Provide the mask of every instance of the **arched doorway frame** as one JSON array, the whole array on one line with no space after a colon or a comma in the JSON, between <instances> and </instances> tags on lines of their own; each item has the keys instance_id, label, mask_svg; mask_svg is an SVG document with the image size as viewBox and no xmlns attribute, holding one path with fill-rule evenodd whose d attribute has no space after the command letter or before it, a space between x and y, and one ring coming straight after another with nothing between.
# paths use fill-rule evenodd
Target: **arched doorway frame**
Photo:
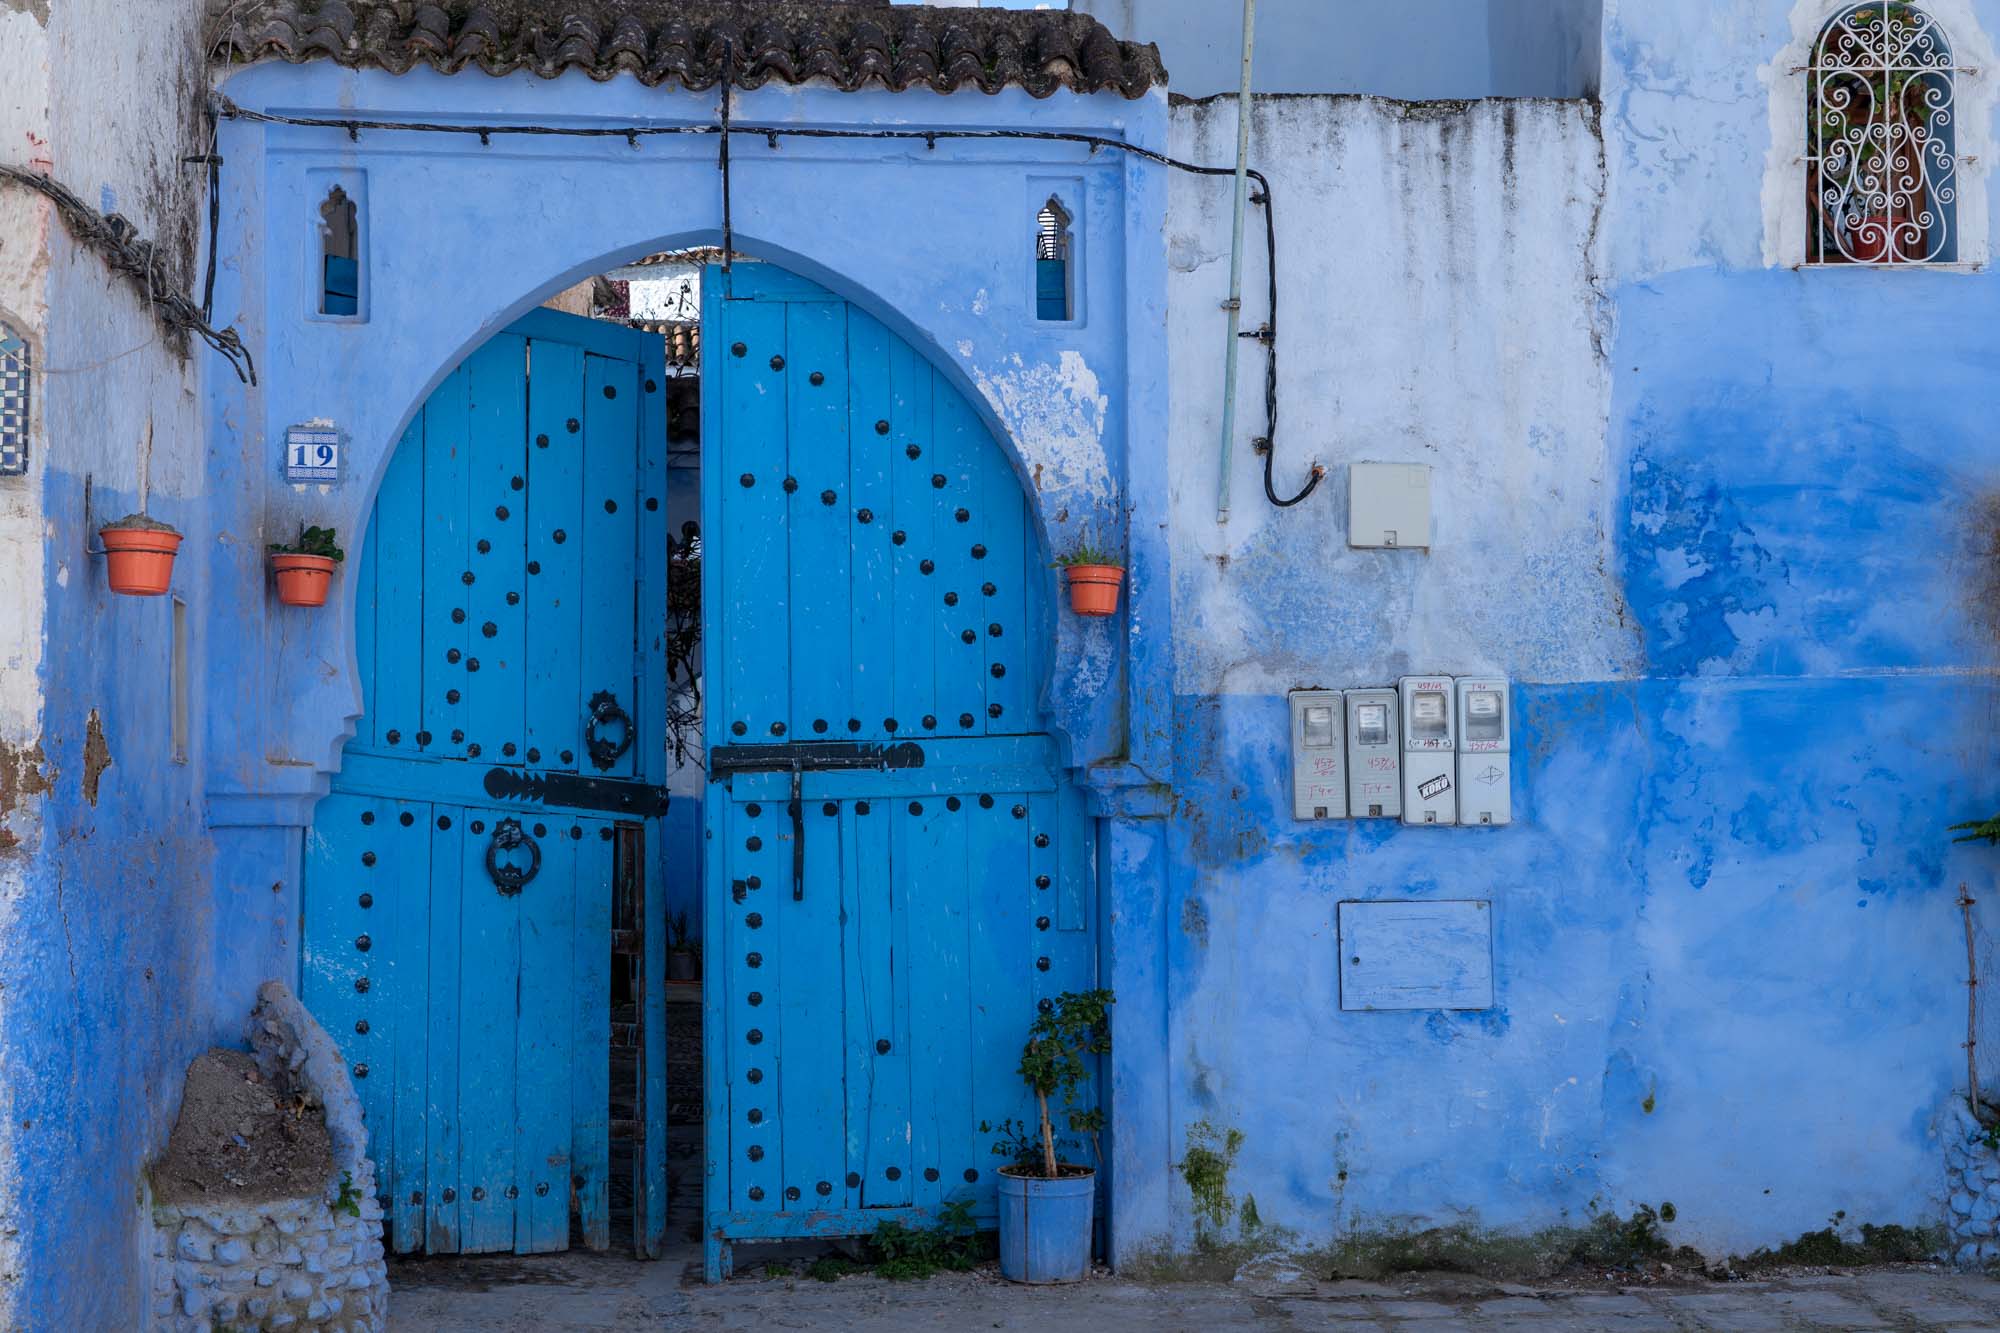
<instances>
[{"instance_id":1,"label":"arched doorway frame","mask_svg":"<svg viewBox=\"0 0 2000 1333\"><path fill-rule=\"evenodd\" d=\"M218 851L218 932L230 932L218 985L249 1000L261 979L296 968L300 840L360 712L351 590L319 616L279 616L266 594L261 544L306 518L357 533L366 525L395 440L432 390L492 332L580 277L660 248L721 239L713 139L537 140L488 149L473 138L224 123L216 309L236 313L264 373L254 389L207 377L216 541L202 571L211 660L207 802ZM972 403L1028 489L1046 548L1092 517L1127 534L1130 612L1108 626L1058 614L1043 713L1103 822L1104 903L1120 925L1103 933L1104 975L1120 992L1119 1026L1137 1036L1114 1057L1114 1253L1136 1254L1166 1233L1167 1094L1153 1055L1167 1022L1157 940L1164 929L1165 842L1159 822L1170 807L1173 652L1168 579L1164 172L1128 156L1045 142L885 150L757 140L737 145L736 248L801 272L869 312L920 352ZM713 121L715 95L583 79L348 70L324 61L298 66L264 63L230 75L225 90L239 106L298 114L605 124ZM904 94L770 87L735 95L739 118L798 126L1071 129L1166 149L1166 98ZM369 320L337 326L307 316L301 248L310 174L366 172L366 242L375 283ZM1054 178L1084 185L1085 320L1057 331L1034 329L1007 295L1027 275L1033 213ZM294 497L270 466L286 425L343 408L357 420L345 485Z\"/></svg>"}]
</instances>

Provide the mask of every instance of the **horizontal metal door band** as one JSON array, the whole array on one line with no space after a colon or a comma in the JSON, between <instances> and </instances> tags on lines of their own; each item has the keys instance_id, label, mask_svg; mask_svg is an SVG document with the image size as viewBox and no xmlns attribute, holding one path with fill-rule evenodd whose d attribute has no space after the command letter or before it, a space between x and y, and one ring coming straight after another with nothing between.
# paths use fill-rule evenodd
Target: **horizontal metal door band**
<instances>
[{"instance_id":1,"label":"horizontal metal door band","mask_svg":"<svg viewBox=\"0 0 2000 1333\"><path fill-rule=\"evenodd\" d=\"M564 809L646 817L660 814L667 808L667 793L663 786L633 781L455 761L425 761L349 752L331 784L334 791L375 794L413 800L439 800L470 805L517 804L526 809Z\"/></svg>"},{"instance_id":2,"label":"horizontal metal door band","mask_svg":"<svg viewBox=\"0 0 2000 1333\"><path fill-rule=\"evenodd\" d=\"M911 769L925 766L925 751L915 741L890 744L848 741L810 741L777 744L720 746L709 752L708 771L711 783L736 773Z\"/></svg>"},{"instance_id":3,"label":"horizontal metal door band","mask_svg":"<svg viewBox=\"0 0 2000 1333\"><path fill-rule=\"evenodd\" d=\"M862 771L803 773L800 788L803 800L883 799L1007 792L1048 792L1060 786L1056 772L1044 765L970 765L889 772ZM724 784L733 799L778 802L791 799L791 776L788 772L738 774Z\"/></svg>"}]
</instances>

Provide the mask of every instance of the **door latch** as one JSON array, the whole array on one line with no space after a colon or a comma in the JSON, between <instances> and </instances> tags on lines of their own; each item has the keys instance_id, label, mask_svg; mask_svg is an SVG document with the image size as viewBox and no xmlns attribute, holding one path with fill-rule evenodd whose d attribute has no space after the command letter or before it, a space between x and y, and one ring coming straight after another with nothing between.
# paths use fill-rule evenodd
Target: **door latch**
<instances>
[{"instance_id":1,"label":"door latch","mask_svg":"<svg viewBox=\"0 0 2000 1333\"><path fill-rule=\"evenodd\" d=\"M792 869L794 901L803 900L805 836L801 780L805 771L875 770L922 768L925 758L922 746L912 741L888 745L867 742L809 741L773 744L723 746L710 750L708 768L710 782L723 780L737 773L790 772L789 811L793 828Z\"/></svg>"}]
</instances>

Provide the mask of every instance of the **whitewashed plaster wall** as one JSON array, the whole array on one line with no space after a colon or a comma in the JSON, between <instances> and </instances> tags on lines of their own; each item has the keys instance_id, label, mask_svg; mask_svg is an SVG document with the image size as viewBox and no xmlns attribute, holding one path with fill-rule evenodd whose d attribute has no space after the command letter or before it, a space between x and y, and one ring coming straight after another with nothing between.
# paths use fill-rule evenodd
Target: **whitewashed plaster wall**
<instances>
[{"instance_id":1,"label":"whitewashed plaster wall","mask_svg":"<svg viewBox=\"0 0 2000 1333\"><path fill-rule=\"evenodd\" d=\"M1639 649L1607 567L1605 437L1609 387L1597 271L1603 171L1595 111L1588 103L1549 101L1412 104L1372 98L1306 96L1256 99L1251 160L1272 179L1278 207L1280 401L1276 489L1293 494L1315 459L1330 471L1317 493L1296 509L1274 510L1262 496L1261 461L1248 442L1263 431L1264 352L1253 342L1243 345L1231 521L1216 523L1231 194L1229 180L1174 177L1169 221L1172 497L1179 695L1279 693L1301 685L1383 683L1408 670L1498 670L1527 681L1598 680L1630 674ZM1347 548L1347 464L1358 461L1425 462L1433 468L1433 549L1382 552ZM1236 120L1233 97L1177 106L1172 124L1175 155L1206 164L1232 161ZM1253 206L1245 270L1244 327L1254 329L1266 318L1265 245Z\"/></svg>"},{"instance_id":2,"label":"whitewashed plaster wall","mask_svg":"<svg viewBox=\"0 0 2000 1333\"><path fill-rule=\"evenodd\" d=\"M39 734L43 556L38 477L32 470L27 476L0 478L0 746L13 783L32 782L19 768L31 756ZM4 162L33 169L47 165L50 40L44 19L29 7L0 4L0 142L5 144ZM49 212L35 194L0 184L0 320L28 342L31 362L40 371L47 314ZM39 803L0 800L0 840L29 847L38 840L34 821ZM16 880L18 859L0 856L0 893ZM37 401L30 454L38 460L46 445Z\"/></svg>"}]
</instances>

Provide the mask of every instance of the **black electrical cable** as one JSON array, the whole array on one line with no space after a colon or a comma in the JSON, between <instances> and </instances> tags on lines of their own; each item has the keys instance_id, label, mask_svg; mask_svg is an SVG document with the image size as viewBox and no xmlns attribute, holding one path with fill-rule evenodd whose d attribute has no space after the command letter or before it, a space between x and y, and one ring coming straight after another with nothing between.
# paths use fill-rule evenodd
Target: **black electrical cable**
<instances>
[{"instance_id":1,"label":"black electrical cable","mask_svg":"<svg viewBox=\"0 0 2000 1333\"><path fill-rule=\"evenodd\" d=\"M219 242L220 200L220 165L218 121L212 104L208 109L209 146L207 156L207 174L209 190L209 243L204 283L203 304L204 317L212 319L213 295L217 266L217 246Z\"/></svg>"},{"instance_id":2,"label":"black electrical cable","mask_svg":"<svg viewBox=\"0 0 2000 1333\"><path fill-rule=\"evenodd\" d=\"M728 141L733 134L763 136L774 148L781 137L868 140L923 140L933 150L939 140L1059 142L1124 153L1171 169L1203 176L1233 176L1236 169L1187 162L1132 143L1103 136L1064 131L933 129L843 129L733 124L729 111L729 80L724 78L721 124L618 126L475 125L432 122L286 115L245 109L219 93L215 95L216 115L249 122L344 130L352 140L364 130L475 135L486 145L496 135L601 138L623 138L636 150L639 138L672 135L720 136L719 160L723 171L724 234L729 237ZM1316 464L1303 487L1289 499L1279 497L1273 484L1278 413L1277 392L1277 321L1278 287L1274 196L1269 180L1259 171L1249 168L1245 174L1259 186L1250 199L1265 210L1269 319L1262 329L1243 334L1264 343L1267 354L1265 391L1266 433L1255 445L1264 457L1264 490L1269 503L1282 509L1298 505L1314 492L1325 470Z\"/></svg>"}]
</instances>

